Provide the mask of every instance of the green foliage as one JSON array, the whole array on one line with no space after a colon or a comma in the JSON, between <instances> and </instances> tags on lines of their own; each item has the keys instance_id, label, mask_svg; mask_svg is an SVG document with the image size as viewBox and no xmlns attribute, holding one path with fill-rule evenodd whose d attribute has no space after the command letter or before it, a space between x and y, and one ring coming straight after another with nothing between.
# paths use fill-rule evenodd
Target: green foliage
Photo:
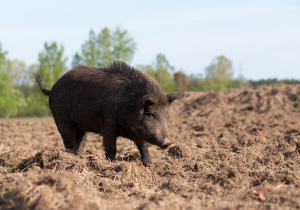
<instances>
[{"instance_id":1,"label":"green foliage","mask_svg":"<svg viewBox=\"0 0 300 210\"><path fill-rule=\"evenodd\" d=\"M89 38L82 46L82 55L80 56L77 55L79 54L75 54L78 56L77 61L79 57L79 60L79 61L88 66L98 66L101 61L101 51L99 50L101 43L100 38L96 36L95 32L92 29L89 34ZM74 62L75 64L75 61Z\"/></svg>"},{"instance_id":2,"label":"green foliage","mask_svg":"<svg viewBox=\"0 0 300 210\"><path fill-rule=\"evenodd\" d=\"M8 73L9 75L12 79L14 85L16 86L20 86L20 85L28 83L30 81L30 77L27 71L26 65L25 62L21 61L17 60L19 59L15 59L10 61L9 62L9 66Z\"/></svg>"},{"instance_id":3,"label":"green foliage","mask_svg":"<svg viewBox=\"0 0 300 210\"><path fill-rule=\"evenodd\" d=\"M5 167L7 171L13 169L14 165L13 166L13 162L11 162L5 161Z\"/></svg>"},{"instance_id":4,"label":"green foliage","mask_svg":"<svg viewBox=\"0 0 300 210\"><path fill-rule=\"evenodd\" d=\"M222 77L229 79L232 79L233 74L232 63L229 59L224 56L218 56L220 57L216 57L213 61L206 69L206 77L209 79L213 78L217 76Z\"/></svg>"},{"instance_id":5,"label":"green foliage","mask_svg":"<svg viewBox=\"0 0 300 210\"><path fill-rule=\"evenodd\" d=\"M19 89L13 88L12 80L11 79L8 74L4 73L0 74L0 117L4 117L8 118L9 117L13 117L18 115L18 110L19 110L26 107L27 105L22 93Z\"/></svg>"},{"instance_id":6,"label":"green foliage","mask_svg":"<svg viewBox=\"0 0 300 210\"><path fill-rule=\"evenodd\" d=\"M229 59L224 56L220 56L216 58L215 58L211 64L206 68L206 80L207 78L206 85L206 91L209 92L214 91L212 92L222 91L226 90L230 88L233 88L233 82L232 84L233 78L233 74L232 63Z\"/></svg>"},{"instance_id":7,"label":"green foliage","mask_svg":"<svg viewBox=\"0 0 300 210\"><path fill-rule=\"evenodd\" d=\"M41 93L39 88L32 73L38 73L41 77L44 84L45 88L50 90L55 82L67 71L66 63L67 59L63 56L64 50L63 46L59 47L55 42L49 44L46 42L44 46L44 51L40 52L38 56L39 63L27 67L24 62L17 60L7 60L7 52L3 51L0 42L0 117L15 117L44 116L50 114L48 103L48 98ZM223 91L232 88L237 88L261 85L294 84L300 84L299 80L282 80L272 79L256 81L249 81L240 74L237 79L233 79L233 75L232 62L224 56L217 56L205 70L206 74L204 78L202 75L186 75L182 69L174 74L174 68L163 54L158 54L151 65L141 65L136 68L145 72L158 81L164 91L168 93L179 91L197 91L210 92ZM128 31L117 28L113 31L107 28L105 28L98 34L91 30L88 38L81 47L81 52L74 55L71 66L73 67L77 64L84 64L90 66L103 66L115 59L121 59L130 64L136 49L136 44L133 39L129 35ZM298 93L293 95L292 99L296 101L299 97ZM270 142L265 146L269 146Z\"/></svg>"},{"instance_id":8,"label":"green foliage","mask_svg":"<svg viewBox=\"0 0 300 210\"><path fill-rule=\"evenodd\" d=\"M217 75L210 79L206 78L193 78L192 83L190 90L195 91L209 92L213 92L224 91L228 89L233 88L233 82L224 77L220 75Z\"/></svg>"},{"instance_id":9,"label":"green foliage","mask_svg":"<svg viewBox=\"0 0 300 210\"><path fill-rule=\"evenodd\" d=\"M293 100L296 101L298 99L299 95L298 94L294 94L293 96Z\"/></svg>"},{"instance_id":10,"label":"green foliage","mask_svg":"<svg viewBox=\"0 0 300 210\"><path fill-rule=\"evenodd\" d=\"M0 42L0 117L4 117L9 118L7 117L13 116L17 114L17 100L19 95L18 91L13 89L13 85L12 80L8 73L9 73L9 62L6 58L7 52L2 51L2 46Z\"/></svg>"},{"instance_id":11,"label":"green foliage","mask_svg":"<svg viewBox=\"0 0 300 210\"><path fill-rule=\"evenodd\" d=\"M72 68L75 68L73 67L80 63L81 59L80 54L79 56L78 52L76 52L73 58L71 65Z\"/></svg>"},{"instance_id":12,"label":"green foliage","mask_svg":"<svg viewBox=\"0 0 300 210\"><path fill-rule=\"evenodd\" d=\"M54 83L67 71L66 62L67 60L64 56L64 50L63 46L59 47L55 42L49 44L46 42L44 46L44 50L40 52L38 57L39 63L26 67L25 63L16 59L11 61L6 58L7 52L2 51L2 46L0 42L0 117L12 117L17 116L21 117L36 116L42 116L49 115L50 111L48 105L48 98L42 94L32 74L36 73L40 75L46 89L51 89ZM122 59L127 62L131 62L136 47L135 43L126 30L122 30L118 27L115 31L111 31L107 28L104 28L97 36L92 30L89 35L89 40L84 43L82 47L82 54L76 53L72 63L72 67L79 63L85 64L91 66L102 66L114 59Z\"/></svg>"},{"instance_id":13,"label":"green foliage","mask_svg":"<svg viewBox=\"0 0 300 210\"><path fill-rule=\"evenodd\" d=\"M233 80L233 74L232 63L229 59L224 56L220 56L215 58L212 62L206 69L206 78L203 78L202 75L192 75L188 76L184 74L182 70L174 74L174 79L172 76L174 69L174 67L170 65L164 54L158 54L155 61L152 65L138 66L138 70L139 69L145 72L157 80L162 87L165 92L186 91L194 91L213 92L224 91L231 88L248 87L250 83L241 75L236 79L238 80Z\"/></svg>"},{"instance_id":14,"label":"green foliage","mask_svg":"<svg viewBox=\"0 0 300 210\"><path fill-rule=\"evenodd\" d=\"M186 85L188 90L194 91L213 92L224 91L231 88L249 87L250 85L249 81L247 80L241 75L235 80L233 80L233 74L232 63L229 59L224 56L220 56L215 58L209 66L205 69L206 73L206 77L204 78L200 75L190 75L187 80Z\"/></svg>"},{"instance_id":15,"label":"green foliage","mask_svg":"<svg viewBox=\"0 0 300 210\"><path fill-rule=\"evenodd\" d=\"M264 79L256 81L252 80L249 80L250 84L250 86L259 86L272 85L289 84L300 84L300 80L290 79L292 80L287 79L281 80L279 80L275 78L273 79L266 79L266 80Z\"/></svg>"},{"instance_id":16,"label":"green foliage","mask_svg":"<svg viewBox=\"0 0 300 210\"><path fill-rule=\"evenodd\" d=\"M136 49L136 45L132 38L128 34L126 30L122 31L119 27L112 33L108 28L104 28L98 35L92 30L90 31L88 40L82 45L81 54L76 53L74 57L72 63L72 67L79 63L89 66L103 66L115 59L120 59L126 62L130 63L133 57L133 55Z\"/></svg>"},{"instance_id":17,"label":"green foliage","mask_svg":"<svg viewBox=\"0 0 300 210\"><path fill-rule=\"evenodd\" d=\"M14 193L10 191L11 192L8 192L4 195L6 195L8 199L12 199L14 197Z\"/></svg>"},{"instance_id":18,"label":"green foliage","mask_svg":"<svg viewBox=\"0 0 300 210\"><path fill-rule=\"evenodd\" d=\"M60 50L55 42L54 42L50 45L46 42L44 46L44 51L39 53L39 68L37 72L41 77L46 88L51 89L53 85L67 70L66 64L67 58L64 58L63 51L64 53L64 47L62 46L61 45Z\"/></svg>"},{"instance_id":19,"label":"green foliage","mask_svg":"<svg viewBox=\"0 0 300 210\"><path fill-rule=\"evenodd\" d=\"M237 79L233 81L233 87L235 88L250 87L251 84L250 83L246 78L241 75L239 75Z\"/></svg>"},{"instance_id":20,"label":"green foliage","mask_svg":"<svg viewBox=\"0 0 300 210\"><path fill-rule=\"evenodd\" d=\"M39 116L46 116L50 115L50 113L49 106L44 102L42 97L45 97L47 100L47 97L46 97L40 93L42 96L38 97L37 94L39 93L37 93L26 99L26 103L27 105L18 110L18 117L22 117Z\"/></svg>"},{"instance_id":21,"label":"green foliage","mask_svg":"<svg viewBox=\"0 0 300 210\"><path fill-rule=\"evenodd\" d=\"M155 60L152 65L148 65L144 66L141 65L137 68L143 71L158 81L164 91L168 93L173 92L175 92L177 89L176 85L173 78L172 79L172 74L174 70L174 67L170 65L168 60L167 60L165 55L161 54L158 54Z\"/></svg>"},{"instance_id":22,"label":"green foliage","mask_svg":"<svg viewBox=\"0 0 300 210\"><path fill-rule=\"evenodd\" d=\"M7 53L6 51L2 51L2 45L0 42L0 73L4 71L4 70L7 66L7 61L6 57Z\"/></svg>"},{"instance_id":23,"label":"green foliage","mask_svg":"<svg viewBox=\"0 0 300 210\"><path fill-rule=\"evenodd\" d=\"M118 26L115 32L114 31L113 40L113 44L112 42L113 49L112 54L113 59L121 59L126 62L130 63L133 57L134 53L134 52L136 49L136 45L132 38L130 37L129 36L127 31L126 30L122 31L121 30ZM110 51L107 51L107 55L109 52Z\"/></svg>"},{"instance_id":24,"label":"green foliage","mask_svg":"<svg viewBox=\"0 0 300 210\"><path fill-rule=\"evenodd\" d=\"M49 44L46 42L44 46L44 51L39 53L39 65L31 66L30 73L37 73L41 76L43 83L46 89L51 89L55 83L67 70L66 64L67 58L65 58L63 54L64 52L64 47L62 46L59 48L55 42ZM32 91L32 95L26 99L29 106L21 110L21 116L28 115L42 116L49 115L50 111L48 107L48 98L41 93L39 88L35 81L35 78L31 75L31 77L33 84L34 89Z\"/></svg>"},{"instance_id":25,"label":"green foliage","mask_svg":"<svg viewBox=\"0 0 300 210\"><path fill-rule=\"evenodd\" d=\"M17 114L17 105L15 96L13 93L13 86L12 81L8 74L4 73L0 73L0 117L4 117L9 118L7 117L13 116Z\"/></svg>"}]
</instances>

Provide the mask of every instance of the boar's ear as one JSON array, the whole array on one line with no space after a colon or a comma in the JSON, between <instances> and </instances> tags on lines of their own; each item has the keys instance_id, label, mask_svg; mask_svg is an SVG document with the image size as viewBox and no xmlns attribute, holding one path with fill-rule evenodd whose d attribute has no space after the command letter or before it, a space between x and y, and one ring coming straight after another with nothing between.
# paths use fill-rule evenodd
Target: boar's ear
<instances>
[{"instance_id":1,"label":"boar's ear","mask_svg":"<svg viewBox=\"0 0 300 210\"><path fill-rule=\"evenodd\" d=\"M143 114L144 112L145 107L148 105L153 104L157 102L157 98L153 96L149 95L146 95L142 97L140 107L140 114Z\"/></svg>"},{"instance_id":2,"label":"boar's ear","mask_svg":"<svg viewBox=\"0 0 300 210\"><path fill-rule=\"evenodd\" d=\"M167 95L167 99L170 105L174 100L179 99L183 99L181 98L185 97L186 93L182 91L180 92L167 94L166 97Z\"/></svg>"}]
</instances>

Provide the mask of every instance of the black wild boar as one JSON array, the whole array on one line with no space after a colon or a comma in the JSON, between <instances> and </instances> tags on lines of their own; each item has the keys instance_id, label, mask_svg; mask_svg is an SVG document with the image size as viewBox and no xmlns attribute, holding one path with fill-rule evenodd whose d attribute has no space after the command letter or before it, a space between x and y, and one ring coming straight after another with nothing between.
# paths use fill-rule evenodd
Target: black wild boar
<instances>
[{"instance_id":1,"label":"black wild boar","mask_svg":"<svg viewBox=\"0 0 300 210\"><path fill-rule=\"evenodd\" d=\"M120 136L131 139L137 146L140 152L143 164L147 166L152 166L148 150L148 142L156 145L164 149L168 147L171 143L169 139L166 121L166 111L168 107L174 100L183 98L186 94L183 92L165 94L158 83L149 76L141 72L122 61L114 61L104 68L81 66L77 66L62 76L54 85L50 91L44 88L40 76L36 74L34 75L41 91L49 97L49 106L58 129L63 139L65 147L76 153L82 146L85 139L86 132L91 132L103 135L103 143L107 159L114 160L116 155L116 139Z\"/></svg>"}]
</instances>

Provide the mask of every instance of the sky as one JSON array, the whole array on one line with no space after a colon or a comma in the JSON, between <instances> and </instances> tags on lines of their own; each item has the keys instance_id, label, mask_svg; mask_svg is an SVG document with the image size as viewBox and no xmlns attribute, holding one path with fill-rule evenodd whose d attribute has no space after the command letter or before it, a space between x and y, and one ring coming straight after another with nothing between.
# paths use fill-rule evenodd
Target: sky
<instances>
[{"instance_id":1,"label":"sky","mask_svg":"<svg viewBox=\"0 0 300 210\"><path fill-rule=\"evenodd\" d=\"M0 40L3 50L8 51L8 58L22 60L28 65L38 63L38 53L43 51L44 43L54 42L64 46L69 68L75 52L79 52L91 29L98 33L105 27L115 30L118 26L127 31L137 44L137 50L131 63L132 66L151 64L158 53L164 54L177 71L181 70L187 74L201 74L205 77L205 68L218 56L223 55L232 60L235 77L240 73L248 79L256 80L272 78L285 79L300 79L300 0L294 0L195 0L153 0L149 1L127 0L97 0L73 1L61 0L0 0Z\"/></svg>"}]
</instances>

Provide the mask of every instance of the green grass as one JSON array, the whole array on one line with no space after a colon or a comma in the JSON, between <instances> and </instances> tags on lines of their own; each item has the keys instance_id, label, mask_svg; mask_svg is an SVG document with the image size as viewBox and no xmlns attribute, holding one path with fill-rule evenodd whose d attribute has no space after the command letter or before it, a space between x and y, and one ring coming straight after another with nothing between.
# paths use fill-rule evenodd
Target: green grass
<instances>
[{"instance_id":1,"label":"green grass","mask_svg":"<svg viewBox=\"0 0 300 210\"><path fill-rule=\"evenodd\" d=\"M13 197L13 192L7 192L6 194L8 198L8 199L12 199Z\"/></svg>"},{"instance_id":2,"label":"green grass","mask_svg":"<svg viewBox=\"0 0 300 210\"><path fill-rule=\"evenodd\" d=\"M12 169L13 169L14 165L13 164L13 160L12 162L6 161L5 162L5 167L7 171L8 171Z\"/></svg>"},{"instance_id":3,"label":"green grass","mask_svg":"<svg viewBox=\"0 0 300 210\"><path fill-rule=\"evenodd\" d=\"M299 95L298 94L294 94L293 96L293 100L296 101L297 100Z\"/></svg>"}]
</instances>

